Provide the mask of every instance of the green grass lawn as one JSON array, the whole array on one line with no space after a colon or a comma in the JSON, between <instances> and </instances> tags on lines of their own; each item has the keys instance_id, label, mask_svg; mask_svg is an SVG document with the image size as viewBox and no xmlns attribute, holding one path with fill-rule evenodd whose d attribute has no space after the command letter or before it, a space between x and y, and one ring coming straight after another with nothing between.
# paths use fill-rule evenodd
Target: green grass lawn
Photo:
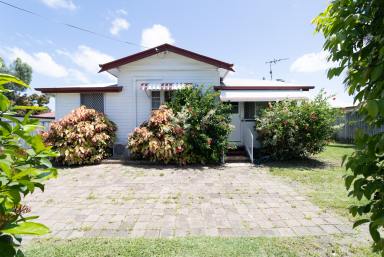
<instances>
[{"instance_id":1,"label":"green grass lawn","mask_svg":"<svg viewBox=\"0 0 384 257\"><path fill-rule=\"evenodd\" d=\"M272 174L284 177L303 186L303 191L311 200L311 201L325 210L330 209L330 208L340 215L352 219L352 216L348 213L348 208L351 204L355 204L359 203L356 199L348 197L343 178L346 173L345 168L341 166L342 158L344 155L353 153L353 145L337 144L332 144L326 147L325 151L315 156L310 160L275 163L266 164L268 165Z\"/></svg>"},{"instance_id":2,"label":"green grass lawn","mask_svg":"<svg viewBox=\"0 0 384 257\"><path fill-rule=\"evenodd\" d=\"M26 257L83 257L87 256L98 257L110 257L114 256L135 257L201 257L243 257L276 256L286 257L301 256L309 257L314 256L357 256L361 257L372 256L369 248L349 247L346 249L328 238L326 243L320 244L318 239L313 237L287 238L233 238L229 239L221 238L212 238L204 237L202 238L151 239L80 239L64 241L44 240L40 240L39 243L34 243L26 252Z\"/></svg>"}]
</instances>

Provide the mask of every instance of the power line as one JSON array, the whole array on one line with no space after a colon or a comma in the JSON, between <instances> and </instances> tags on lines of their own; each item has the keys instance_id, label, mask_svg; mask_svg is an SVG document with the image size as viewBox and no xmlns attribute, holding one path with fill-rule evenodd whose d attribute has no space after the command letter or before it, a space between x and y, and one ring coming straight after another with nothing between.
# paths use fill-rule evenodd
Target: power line
<instances>
[{"instance_id":1,"label":"power line","mask_svg":"<svg viewBox=\"0 0 384 257\"><path fill-rule=\"evenodd\" d=\"M104 34L100 33L78 26L71 24L53 20L46 17L38 13L15 5L4 1L0 0L0 4L2 4L15 9L21 11L48 21L54 23L58 24L74 29L94 35L100 37L114 41L126 44L141 47L148 48L150 48L133 42L121 40L114 38Z\"/></svg>"}]
</instances>

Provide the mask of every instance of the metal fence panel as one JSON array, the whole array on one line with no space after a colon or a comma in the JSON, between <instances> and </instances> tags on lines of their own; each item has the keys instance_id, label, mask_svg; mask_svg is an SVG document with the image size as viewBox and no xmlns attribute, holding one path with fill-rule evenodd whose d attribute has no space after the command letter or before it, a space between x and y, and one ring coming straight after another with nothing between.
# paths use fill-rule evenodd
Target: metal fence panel
<instances>
[{"instance_id":1,"label":"metal fence panel","mask_svg":"<svg viewBox=\"0 0 384 257\"><path fill-rule=\"evenodd\" d=\"M336 123L338 125L342 125L340 130L335 134L335 139L338 141L348 143L353 143L354 141L355 135L357 130L360 129L364 132L370 135L373 135L382 132L384 132L384 126L378 127L372 127L370 126L365 122L363 117L356 111L352 111L350 112L345 112L343 117L339 118Z\"/></svg>"}]
</instances>

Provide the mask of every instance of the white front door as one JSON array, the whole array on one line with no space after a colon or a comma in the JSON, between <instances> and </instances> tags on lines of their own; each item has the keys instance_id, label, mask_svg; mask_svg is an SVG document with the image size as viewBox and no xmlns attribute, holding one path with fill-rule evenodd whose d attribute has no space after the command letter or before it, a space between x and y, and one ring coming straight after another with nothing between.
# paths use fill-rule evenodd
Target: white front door
<instances>
[{"instance_id":1,"label":"white front door","mask_svg":"<svg viewBox=\"0 0 384 257\"><path fill-rule=\"evenodd\" d=\"M241 125L240 112L239 103L237 102L232 102L232 104L231 123L233 127L233 129L229 137L229 141L233 143L240 144L241 142Z\"/></svg>"}]
</instances>

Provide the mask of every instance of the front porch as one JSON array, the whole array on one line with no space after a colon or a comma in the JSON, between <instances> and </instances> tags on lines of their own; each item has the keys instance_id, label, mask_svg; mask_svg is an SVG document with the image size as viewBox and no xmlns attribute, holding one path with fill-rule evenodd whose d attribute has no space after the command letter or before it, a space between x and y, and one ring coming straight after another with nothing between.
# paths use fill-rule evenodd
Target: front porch
<instances>
[{"instance_id":1,"label":"front porch","mask_svg":"<svg viewBox=\"0 0 384 257\"><path fill-rule=\"evenodd\" d=\"M250 85L249 81L237 82L233 82L229 81L221 86L214 87L215 90L220 91L220 100L224 102L228 102L232 105L231 122L233 130L229 137L229 142L236 146L243 148L250 161L253 163L254 155L254 150L261 147L256 130L256 119L262 110L268 106L268 103L273 102L287 100L301 100L308 99L308 90L315 88L312 86L300 86L278 81L272 81L262 80L257 82L257 86L256 87L253 80Z\"/></svg>"},{"instance_id":2,"label":"front porch","mask_svg":"<svg viewBox=\"0 0 384 257\"><path fill-rule=\"evenodd\" d=\"M231 157L226 158L226 161L232 162L247 161L253 162L254 150L260 148L260 144L257 139L256 124L256 119L262 109L266 107L268 103L266 102L229 102L232 106L231 119L232 119L231 124L233 127L232 133L230 134L229 139L230 143L237 147L236 151L231 151L228 155Z\"/></svg>"}]
</instances>

